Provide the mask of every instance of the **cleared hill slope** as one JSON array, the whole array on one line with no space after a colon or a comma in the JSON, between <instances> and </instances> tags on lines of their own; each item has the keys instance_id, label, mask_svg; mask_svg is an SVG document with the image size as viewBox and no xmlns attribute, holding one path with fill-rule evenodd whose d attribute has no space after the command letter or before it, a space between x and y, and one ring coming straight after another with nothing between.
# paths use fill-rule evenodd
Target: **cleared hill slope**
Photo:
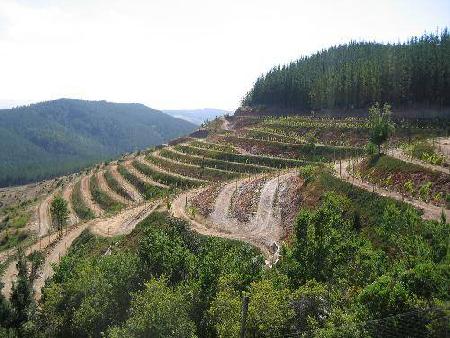
<instances>
[{"instance_id":1,"label":"cleared hill slope","mask_svg":"<svg viewBox=\"0 0 450 338\"><path fill-rule=\"evenodd\" d=\"M195 126L189 122L172 117L157 110L151 109L141 104L115 103L103 101L88 101L68 99L60 99L17 108L0 110L0 186L18 184L39 180L77 170L93 163L111 158L119 154L167 142L169 140L193 131Z\"/></svg>"}]
</instances>

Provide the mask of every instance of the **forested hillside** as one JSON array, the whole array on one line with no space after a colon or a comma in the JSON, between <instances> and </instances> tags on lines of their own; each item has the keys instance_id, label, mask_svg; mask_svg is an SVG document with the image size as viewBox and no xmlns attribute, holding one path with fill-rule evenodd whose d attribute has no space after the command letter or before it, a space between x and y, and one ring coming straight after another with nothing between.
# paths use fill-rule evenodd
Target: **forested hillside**
<instances>
[{"instance_id":1,"label":"forested hillside","mask_svg":"<svg viewBox=\"0 0 450 338\"><path fill-rule=\"evenodd\" d=\"M253 87L243 100L244 106L263 106L289 109L296 111L327 110L348 110L365 108L375 102L389 102L395 108L422 108L427 107L440 109L450 106L450 36L447 28L439 34L429 34L412 38L407 43L383 44L372 42L354 42L329 48L310 56L306 56L287 65L275 67L257 80Z\"/></svg>"},{"instance_id":2,"label":"forested hillside","mask_svg":"<svg viewBox=\"0 0 450 338\"><path fill-rule=\"evenodd\" d=\"M169 140L193 131L196 126L186 121L174 118L159 111L151 109L141 104L132 104L112 103L104 101L87 101L67 99L60 99L12 109L0 110L0 186L19 184L58 175L77 170L87 165L113 157L119 154L163 143Z\"/></svg>"}]
</instances>

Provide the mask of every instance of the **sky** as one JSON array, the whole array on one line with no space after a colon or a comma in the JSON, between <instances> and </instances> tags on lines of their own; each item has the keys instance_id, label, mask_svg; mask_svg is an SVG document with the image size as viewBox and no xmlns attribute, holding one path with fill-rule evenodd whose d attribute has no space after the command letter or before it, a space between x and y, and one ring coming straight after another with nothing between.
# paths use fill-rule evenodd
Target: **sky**
<instances>
[{"instance_id":1,"label":"sky","mask_svg":"<svg viewBox=\"0 0 450 338\"><path fill-rule=\"evenodd\" d=\"M283 64L327 47L352 40L366 40L384 42L404 41L411 36L436 31L450 25L450 0L309 0L74 0L0 0L0 104L11 105L48 100L62 97L121 102L140 102L157 109L170 109L211 107L233 110L238 107L242 98L259 76L277 64Z\"/></svg>"}]
</instances>

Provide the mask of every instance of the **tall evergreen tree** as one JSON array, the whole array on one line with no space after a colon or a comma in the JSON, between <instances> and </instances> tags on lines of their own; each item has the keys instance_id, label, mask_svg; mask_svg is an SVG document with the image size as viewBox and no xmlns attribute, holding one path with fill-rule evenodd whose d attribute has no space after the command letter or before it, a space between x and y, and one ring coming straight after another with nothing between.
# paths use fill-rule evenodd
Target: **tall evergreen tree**
<instances>
[{"instance_id":1,"label":"tall evergreen tree","mask_svg":"<svg viewBox=\"0 0 450 338\"><path fill-rule=\"evenodd\" d=\"M411 38L407 43L389 44L385 45L372 42L352 42L348 44L332 47L284 66L277 66L259 78L243 100L244 106L266 106L297 111L326 110L348 110L366 108L376 102L389 102L395 107L424 107L441 108L450 106L450 34L446 28L439 34L426 34L419 38Z\"/></svg>"}]
</instances>

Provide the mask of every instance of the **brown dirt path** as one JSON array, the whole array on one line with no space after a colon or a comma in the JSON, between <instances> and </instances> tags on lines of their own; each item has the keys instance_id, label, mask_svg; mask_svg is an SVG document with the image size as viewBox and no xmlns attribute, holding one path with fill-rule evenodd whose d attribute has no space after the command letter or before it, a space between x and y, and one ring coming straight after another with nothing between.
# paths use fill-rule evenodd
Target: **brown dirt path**
<instances>
[{"instance_id":1,"label":"brown dirt path","mask_svg":"<svg viewBox=\"0 0 450 338\"><path fill-rule=\"evenodd\" d=\"M59 190L55 190L46 196L39 205L38 208L38 236L41 237L46 235L51 231L52 223L50 209L50 205L55 195Z\"/></svg>"},{"instance_id":2,"label":"brown dirt path","mask_svg":"<svg viewBox=\"0 0 450 338\"><path fill-rule=\"evenodd\" d=\"M35 280L34 287L36 300L41 299L41 292L46 280L52 276L54 272L52 265L58 263L62 257L66 254L73 242L84 230L89 228L94 234L106 237L129 234L134 229L136 225L149 215L160 205L159 201L146 203L126 209L122 212L110 218L100 219L94 220L73 228L59 240L55 246L50 249L40 273L39 277Z\"/></svg>"},{"instance_id":3,"label":"brown dirt path","mask_svg":"<svg viewBox=\"0 0 450 338\"><path fill-rule=\"evenodd\" d=\"M80 221L78 217L73 209L71 199L71 197L75 182L71 182L67 184L63 190L62 195L63 199L67 202L69 213L68 223L69 225L73 225L79 222Z\"/></svg>"},{"instance_id":4,"label":"brown dirt path","mask_svg":"<svg viewBox=\"0 0 450 338\"><path fill-rule=\"evenodd\" d=\"M141 202L143 201L143 197L141 195L133 185L123 178L123 176L118 172L116 164L115 166L111 166L111 173L112 175L123 188L127 191L128 195L132 198L134 202Z\"/></svg>"},{"instance_id":5,"label":"brown dirt path","mask_svg":"<svg viewBox=\"0 0 450 338\"><path fill-rule=\"evenodd\" d=\"M174 217L180 218L185 220L189 222L194 230L199 233L203 235L212 236L244 241L255 246L260 249L267 260L267 263L271 261L272 254L267 248L267 247L257 242L252 242L249 240L245 239L238 235L233 233L227 233L219 230L195 219L192 219L188 214L186 210L186 198L189 200L194 195L200 191L196 190L185 193L179 195L173 202L171 206L171 212Z\"/></svg>"},{"instance_id":6,"label":"brown dirt path","mask_svg":"<svg viewBox=\"0 0 450 338\"><path fill-rule=\"evenodd\" d=\"M281 216L280 209L275 203L278 198L278 184L287 181L296 173L292 171L271 179L265 183L260 196L256 215L252 217L249 223L242 223L228 214L232 196L236 188L236 182L229 183L224 186L217 197L214 210L206 220L193 219L186 211L186 199L190 199L202 190L195 190L181 195L173 201L171 210L173 215L189 221L195 230L202 234L207 235L235 239L247 242L257 247L262 251L266 258L266 263L269 267L278 260L280 247L279 242L283 235L284 231L281 222ZM237 182L238 187L248 181L245 179Z\"/></svg>"},{"instance_id":7,"label":"brown dirt path","mask_svg":"<svg viewBox=\"0 0 450 338\"><path fill-rule=\"evenodd\" d=\"M441 208L424 202L419 200L408 198L403 196L399 193L394 191L390 191L376 186L371 183L364 181L359 178L352 176L347 168L350 166L352 160L348 160L342 161L340 168L339 162L334 165L335 175L348 182L356 186L372 192L373 191L382 196L392 198L396 200L406 202L414 207L423 211L423 219L430 219L439 220L441 216L441 213L443 210L448 220L450 218L450 210ZM340 169L341 171L342 175L340 175Z\"/></svg>"},{"instance_id":8,"label":"brown dirt path","mask_svg":"<svg viewBox=\"0 0 450 338\"><path fill-rule=\"evenodd\" d=\"M246 181L243 180L226 184L219 193L216 199L214 206L213 212L209 215L208 220L221 230L228 233L232 233L234 228L235 230L241 226L237 219L230 217L229 211L233 195L240 185L245 184Z\"/></svg>"},{"instance_id":9,"label":"brown dirt path","mask_svg":"<svg viewBox=\"0 0 450 338\"><path fill-rule=\"evenodd\" d=\"M91 175L87 175L82 178L81 181L81 195L85 204L88 208L92 210L96 217L102 216L104 212L98 204L93 200L89 187L89 181L92 174Z\"/></svg>"},{"instance_id":10,"label":"brown dirt path","mask_svg":"<svg viewBox=\"0 0 450 338\"><path fill-rule=\"evenodd\" d=\"M17 272L16 265L17 261L13 257L13 260L9 263L0 279L4 285L2 292L3 295L8 298L10 296L12 288L12 284L17 276ZM53 233L49 235L41 238L35 243L31 245L24 250L25 255L28 255L35 251L44 250L52 244L58 239L58 233ZM6 261L9 257L3 257L2 262ZM10 254L15 256L15 252Z\"/></svg>"},{"instance_id":11,"label":"brown dirt path","mask_svg":"<svg viewBox=\"0 0 450 338\"><path fill-rule=\"evenodd\" d=\"M104 175L105 171L97 171L96 176L100 189L103 191L110 197L117 202L127 205L130 204L130 201L122 196L118 194L110 188L105 179Z\"/></svg>"},{"instance_id":12,"label":"brown dirt path","mask_svg":"<svg viewBox=\"0 0 450 338\"><path fill-rule=\"evenodd\" d=\"M437 148L439 152L446 156L448 164L450 161L450 137L442 137L436 139L437 144Z\"/></svg>"},{"instance_id":13,"label":"brown dirt path","mask_svg":"<svg viewBox=\"0 0 450 338\"><path fill-rule=\"evenodd\" d=\"M151 202L147 202L128 208L114 216L110 218L101 220L91 226L91 231L95 234L106 237L129 234L134 229L136 225L153 212L160 205L160 201L155 201Z\"/></svg>"},{"instance_id":14,"label":"brown dirt path","mask_svg":"<svg viewBox=\"0 0 450 338\"><path fill-rule=\"evenodd\" d=\"M47 278L53 275L53 269L52 264L59 262L61 257L65 255L75 239L89 226L93 223L88 222L79 225L70 229L56 244L53 248L51 248L45 259L43 266L41 268L41 272L35 281L33 286L35 293L35 299L38 300L41 298L41 290L44 285Z\"/></svg>"},{"instance_id":15,"label":"brown dirt path","mask_svg":"<svg viewBox=\"0 0 450 338\"><path fill-rule=\"evenodd\" d=\"M417 165L421 166L428 169L435 171L438 171L446 174L450 174L450 169L442 166L430 164L411 157L406 154L400 149L393 149L387 151L387 154L400 160Z\"/></svg>"}]
</instances>

